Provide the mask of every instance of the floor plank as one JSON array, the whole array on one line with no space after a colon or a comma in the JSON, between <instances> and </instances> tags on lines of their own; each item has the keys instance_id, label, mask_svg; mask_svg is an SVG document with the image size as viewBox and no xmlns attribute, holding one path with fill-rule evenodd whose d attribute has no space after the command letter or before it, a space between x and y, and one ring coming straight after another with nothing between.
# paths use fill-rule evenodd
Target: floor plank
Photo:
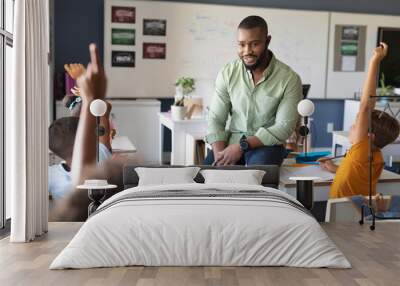
<instances>
[{"instance_id":1,"label":"floor plank","mask_svg":"<svg viewBox=\"0 0 400 286\"><path fill-rule=\"evenodd\" d=\"M297 285L313 286L318 285L371 285L384 286L399 285L400 261L400 223L394 222L379 222L374 232L369 230L368 225L360 226L352 223L342 224L323 224L322 226L331 238L344 253L352 264L353 268L348 270L338 269L314 269L278 267L127 267L75 270L64 270L50 271L48 267L57 254L63 249L79 229L82 223L49 223L49 233L31 243L26 244L18 243L9 243L8 237L0 241L0 285L68 285L125 285L148 286L179 286L183 285L206 286L226 285L231 286Z\"/></svg>"}]
</instances>

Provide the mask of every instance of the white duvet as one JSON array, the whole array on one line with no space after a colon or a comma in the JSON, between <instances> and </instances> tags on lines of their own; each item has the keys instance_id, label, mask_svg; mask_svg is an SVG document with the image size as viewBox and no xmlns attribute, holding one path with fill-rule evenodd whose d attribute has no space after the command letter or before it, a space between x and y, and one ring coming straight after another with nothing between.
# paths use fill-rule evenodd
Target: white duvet
<instances>
[{"instance_id":1,"label":"white duvet","mask_svg":"<svg viewBox=\"0 0 400 286\"><path fill-rule=\"evenodd\" d=\"M261 186L221 184L181 184L172 185L131 188L115 195L103 203L99 208L99 212L88 219L65 249L61 252L51 264L50 269L108 267L135 265L156 266L281 266L349 268L350 264L313 217L291 205L276 201L259 198L233 197L204 197L144 198L136 200L117 200L137 192L179 190L204 191L214 188L220 191L259 190L299 203L290 196L278 190Z\"/></svg>"}]
</instances>

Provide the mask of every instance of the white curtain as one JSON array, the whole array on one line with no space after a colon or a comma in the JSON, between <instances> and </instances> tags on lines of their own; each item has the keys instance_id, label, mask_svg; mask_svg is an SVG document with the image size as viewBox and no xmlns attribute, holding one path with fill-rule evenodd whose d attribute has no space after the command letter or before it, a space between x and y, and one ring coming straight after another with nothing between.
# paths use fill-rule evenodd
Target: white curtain
<instances>
[{"instance_id":1,"label":"white curtain","mask_svg":"<svg viewBox=\"0 0 400 286\"><path fill-rule=\"evenodd\" d=\"M49 11L48 0L17 0L15 4L14 41L13 54L14 58L13 83L13 92L10 97L6 99L6 160L7 164L6 187L11 188L11 233L10 242L27 242L32 240L46 232L48 227L48 181L47 177L48 155L48 137L47 132L49 100L49 67L48 63L49 41Z\"/></svg>"}]
</instances>

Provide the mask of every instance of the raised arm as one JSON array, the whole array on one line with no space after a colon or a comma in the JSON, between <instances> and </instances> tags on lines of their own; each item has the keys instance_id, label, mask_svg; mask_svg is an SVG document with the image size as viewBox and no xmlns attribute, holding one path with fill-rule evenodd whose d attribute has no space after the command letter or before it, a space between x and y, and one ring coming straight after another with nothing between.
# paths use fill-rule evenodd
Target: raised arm
<instances>
[{"instance_id":1,"label":"raised arm","mask_svg":"<svg viewBox=\"0 0 400 286\"><path fill-rule=\"evenodd\" d=\"M376 95L377 81L377 76L380 63L387 53L388 47L386 43L381 42L379 47L375 48L372 56L370 60L366 78L364 84L361 98L360 103L359 111L354 126L352 142L355 144L359 142L365 138L368 134L368 112L369 108L374 109L376 100L369 97Z\"/></svg>"},{"instance_id":2,"label":"raised arm","mask_svg":"<svg viewBox=\"0 0 400 286\"><path fill-rule=\"evenodd\" d=\"M104 99L106 91L106 79L104 71L99 59L98 51L96 45L92 44L90 46L90 55L91 61L88 66L86 71L78 80L78 85L81 91L82 101L82 106L81 113L74 146L72 164L71 170L72 174L72 180L74 185L81 183L87 170L95 165L96 156L95 151L96 142L95 131L96 126L95 117L90 112L89 108L91 102L95 99Z\"/></svg>"}]
</instances>

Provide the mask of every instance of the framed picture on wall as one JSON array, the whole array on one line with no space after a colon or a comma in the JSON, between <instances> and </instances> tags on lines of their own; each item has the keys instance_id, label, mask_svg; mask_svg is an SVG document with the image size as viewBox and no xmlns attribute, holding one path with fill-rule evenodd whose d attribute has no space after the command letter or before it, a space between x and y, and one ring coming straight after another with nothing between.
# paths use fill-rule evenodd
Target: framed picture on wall
<instances>
[{"instance_id":1,"label":"framed picture on wall","mask_svg":"<svg viewBox=\"0 0 400 286\"><path fill-rule=\"evenodd\" d=\"M112 28L112 36L111 34L112 45L135 45L135 30L133 29L126 29L116 28Z\"/></svg>"},{"instance_id":2,"label":"framed picture on wall","mask_svg":"<svg viewBox=\"0 0 400 286\"><path fill-rule=\"evenodd\" d=\"M341 44L341 55L344 56L357 56L358 50L358 43L356 42L348 42L342 41Z\"/></svg>"},{"instance_id":3,"label":"framed picture on wall","mask_svg":"<svg viewBox=\"0 0 400 286\"><path fill-rule=\"evenodd\" d=\"M113 6L112 7L112 22L115 23L135 23L136 18L135 11L135 7L134 7Z\"/></svg>"},{"instance_id":4,"label":"framed picture on wall","mask_svg":"<svg viewBox=\"0 0 400 286\"><path fill-rule=\"evenodd\" d=\"M112 51L112 67L135 67L135 52L133 51Z\"/></svg>"},{"instance_id":5,"label":"framed picture on wall","mask_svg":"<svg viewBox=\"0 0 400 286\"><path fill-rule=\"evenodd\" d=\"M166 20L156 19L144 19L143 22L143 35L158 36L166 36L166 28L167 22Z\"/></svg>"},{"instance_id":6,"label":"framed picture on wall","mask_svg":"<svg viewBox=\"0 0 400 286\"><path fill-rule=\"evenodd\" d=\"M333 71L338 72L357 72L364 71L365 65L366 28L366 26L356 25L335 25L334 40L334 66Z\"/></svg>"},{"instance_id":7,"label":"framed picture on wall","mask_svg":"<svg viewBox=\"0 0 400 286\"><path fill-rule=\"evenodd\" d=\"M164 43L143 43L143 58L146 59L165 59L166 57L166 44Z\"/></svg>"},{"instance_id":8,"label":"framed picture on wall","mask_svg":"<svg viewBox=\"0 0 400 286\"><path fill-rule=\"evenodd\" d=\"M342 40L350 40L357 41L358 39L359 32L359 28L356 26L343 26L342 29Z\"/></svg>"}]
</instances>

